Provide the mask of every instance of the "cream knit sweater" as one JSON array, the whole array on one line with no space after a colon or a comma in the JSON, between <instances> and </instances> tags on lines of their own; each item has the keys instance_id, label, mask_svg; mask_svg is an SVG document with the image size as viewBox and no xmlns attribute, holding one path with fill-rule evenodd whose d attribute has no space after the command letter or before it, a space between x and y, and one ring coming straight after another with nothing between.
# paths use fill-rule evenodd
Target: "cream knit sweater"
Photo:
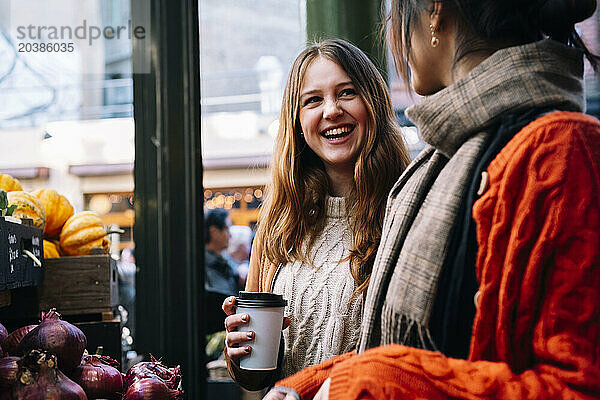
<instances>
[{"instance_id":1,"label":"cream knit sweater","mask_svg":"<svg viewBox=\"0 0 600 400\"><path fill-rule=\"evenodd\" d=\"M328 197L326 201L327 210L325 227L310 251L310 257L316 267L297 261L282 266L275 279L273 291L289 301L285 313L292 319L288 329L284 330L285 347L282 377L286 377L308 366L322 362L332 357L353 350L357 342L362 313L362 295L349 304L355 285L349 270L348 258L352 241L345 210L344 198L336 197Z\"/></svg>"}]
</instances>

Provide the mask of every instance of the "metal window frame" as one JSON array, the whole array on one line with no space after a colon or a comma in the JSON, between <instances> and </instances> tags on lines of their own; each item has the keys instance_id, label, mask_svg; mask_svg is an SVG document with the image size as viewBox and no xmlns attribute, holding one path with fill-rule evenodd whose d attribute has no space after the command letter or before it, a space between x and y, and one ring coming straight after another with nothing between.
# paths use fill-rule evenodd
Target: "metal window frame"
<instances>
[{"instance_id":1,"label":"metal window frame","mask_svg":"<svg viewBox=\"0 0 600 400\"><path fill-rule=\"evenodd\" d=\"M151 353L169 365L180 364L184 375L183 385L187 398L200 399L205 397L206 386L204 329L202 325L204 286L204 257L202 231L203 214L202 164L200 142L200 93L198 0L148 0L150 4L151 25L144 40L133 39L133 60L142 59L143 52L150 52L151 65L150 74L133 74L134 95L135 141L136 154L134 172L136 259L138 270L136 277L136 350L145 355ZM132 22L135 27L136 16L141 13L139 2L132 1Z\"/></svg>"},{"instance_id":2,"label":"metal window frame","mask_svg":"<svg viewBox=\"0 0 600 400\"><path fill-rule=\"evenodd\" d=\"M387 48L385 40L381 37L380 32L385 11L386 0L306 0L307 38L309 42L317 41L328 38L341 38L351 42L365 52L377 67L384 78L388 80Z\"/></svg>"}]
</instances>

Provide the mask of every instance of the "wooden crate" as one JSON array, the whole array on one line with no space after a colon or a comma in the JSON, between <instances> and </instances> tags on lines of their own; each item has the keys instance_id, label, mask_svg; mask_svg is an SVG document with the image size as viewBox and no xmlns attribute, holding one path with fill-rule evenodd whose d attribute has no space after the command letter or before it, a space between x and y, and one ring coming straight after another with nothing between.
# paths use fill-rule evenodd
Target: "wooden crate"
<instances>
[{"instance_id":1,"label":"wooden crate","mask_svg":"<svg viewBox=\"0 0 600 400\"><path fill-rule=\"evenodd\" d=\"M116 262L107 254L86 256L53 258L44 260L45 275L43 284L37 287L39 310L47 310L53 306L64 315L102 313L110 310L118 305L118 283Z\"/></svg>"},{"instance_id":2,"label":"wooden crate","mask_svg":"<svg viewBox=\"0 0 600 400\"><path fill-rule=\"evenodd\" d=\"M44 275L43 283L36 287L24 287L11 290L7 299L0 305L0 321L27 318L39 319L42 311L47 311L51 308L56 308L61 315L101 315L105 313L112 314L113 309L119 305L117 272L116 263L109 255L97 255L44 259L43 263Z\"/></svg>"}]
</instances>

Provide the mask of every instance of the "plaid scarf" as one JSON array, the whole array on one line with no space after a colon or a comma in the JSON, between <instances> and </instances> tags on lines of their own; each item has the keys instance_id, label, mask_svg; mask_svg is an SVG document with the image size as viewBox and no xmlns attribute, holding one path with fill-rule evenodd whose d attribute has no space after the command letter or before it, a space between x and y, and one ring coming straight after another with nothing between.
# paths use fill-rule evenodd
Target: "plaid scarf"
<instances>
[{"instance_id":1,"label":"plaid scarf","mask_svg":"<svg viewBox=\"0 0 600 400\"><path fill-rule=\"evenodd\" d=\"M448 252L456 219L467 189L474 178L473 172L478 160L485 151L488 140L495 133L491 127L504 114L525 111L534 107L549 107L569 111L582 111L585 103L583 92L583 60L579 51L550 40L499 50L477 66L459 81L406 110L407 116L417 125L423 138L429 145L410 165L395 184L388 198L381 242L378 250L365 303L359 346L359 352L375 346L395 343L435 350L436 346L429 332L429 324L441 269Z\"/></svg>"}]
</instances>

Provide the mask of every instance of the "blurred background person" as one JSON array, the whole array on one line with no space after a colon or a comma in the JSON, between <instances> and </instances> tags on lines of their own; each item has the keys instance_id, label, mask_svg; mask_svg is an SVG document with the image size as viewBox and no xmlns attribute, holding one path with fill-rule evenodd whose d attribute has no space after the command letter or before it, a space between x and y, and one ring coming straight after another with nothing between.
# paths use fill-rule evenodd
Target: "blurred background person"
<instances>
[{"instance_id":1,"label":"blurred background person","mask_svg":"<svg viewBox=\"0 0 600 400\"><path fill-rule=\"evenodd\" d=\"M237 294L238 288L238 275L234 266L221 254L229 247L231 221L228 212L223 209L208 210L205 214L204 228L205 238L205 290L211 292L215 292L226 295L233 295Z\"/></svg>"},{"instance_id":2,"label":"blurred background person","mask_svg":"<svg viewBox=\"0 0 600 400\"><path fill-rule=\"evenodd\" d=\"M120 259L117 263L118 278L119 310L122 322L122 339L123 349L127 351L131 349L135 335L135 296L136 292L135 285L136 264L135 257L135 252L133 248L126 248L121 251Z\"/></svg>"},{"instance_id":3,"label":"blurred background person","mask_svg":"<svg viewBox=\"0 0 600 400\"><path fill-rule=\"evenodd\" d=\"M251 244L253 236L252 228L242 225L235 225L230 227L230 234L229 245L225 256L231 264L236 266L236 271L238 275L238 286L240 290L243 290L248 275Z\"/></svg>"}]
</instances>

